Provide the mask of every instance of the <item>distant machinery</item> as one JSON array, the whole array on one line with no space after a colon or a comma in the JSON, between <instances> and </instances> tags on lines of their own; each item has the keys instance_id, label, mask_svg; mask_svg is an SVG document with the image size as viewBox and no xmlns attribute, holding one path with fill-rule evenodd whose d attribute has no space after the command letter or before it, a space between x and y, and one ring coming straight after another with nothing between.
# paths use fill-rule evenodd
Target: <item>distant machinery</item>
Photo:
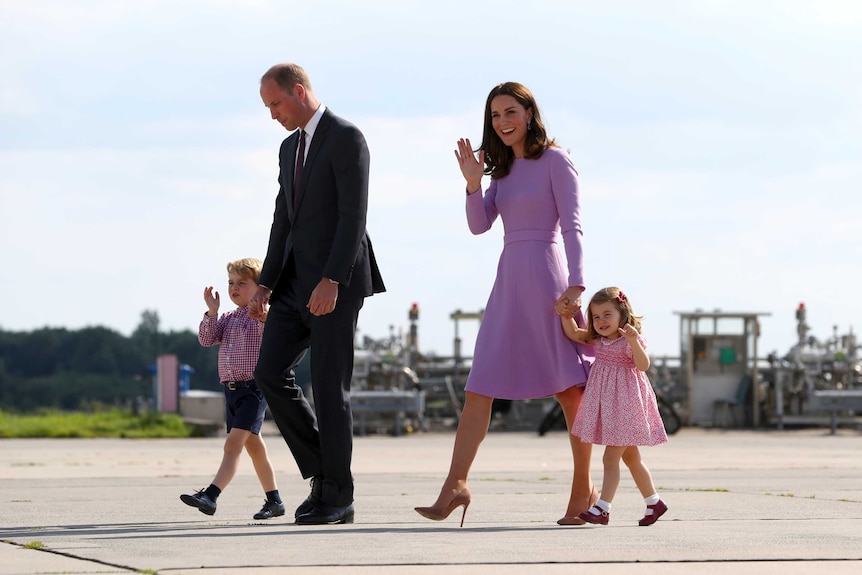
<instances>
[{"instance_id":1,"label":"distant machinery","mask_svg":"<svg viewBox=\"0 0 862 575\"><path fill-rule=\"evenodd\" d=\"M774 373L774 395L772 405L773 415L779 428L787 424L813 423L825 414L829 414L833 433L836 429L839 417L848 417L854 420L862 411L862 366L860 362L860 346L851 327L847 334L839 335L838 326L833 326L832 337L822 341L809 335L810 327L807 322L807 310L804 303L800 303L796 311L798 341L782 359L772 353L768 358Z\"/></svg>"}]
</instances>

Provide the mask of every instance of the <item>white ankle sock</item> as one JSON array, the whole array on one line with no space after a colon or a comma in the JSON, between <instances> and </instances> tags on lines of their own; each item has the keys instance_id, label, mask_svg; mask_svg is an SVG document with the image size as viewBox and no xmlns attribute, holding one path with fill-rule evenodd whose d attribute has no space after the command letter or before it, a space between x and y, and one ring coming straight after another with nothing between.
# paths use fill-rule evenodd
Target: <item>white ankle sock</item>
<instances>
[{"instance_id":1,"label":"white ankle sock","mask_svg":"<svg viewBox=\"0 0 862 575\"><path fill-rule=\"evenodd\" d=\"M653 514L653 510L649 508L649 506L657 504L660 500L659 494L655 493L650 496L645 498L644 500L647 506L646 510L645 515L649 515Z\"/></svg>"},{"instance_id":2,"label":"white ankle sock","mask_svg":"<svg viewBox=\"0 0 862 575\"><path fill-rule=\"evenodd\" d=\"M597 516L601 516L602 512L609 513L611 505L611 503L603 500L599 499L594 506L590 508L589 512Z\"/></svg>"}]
</instances>

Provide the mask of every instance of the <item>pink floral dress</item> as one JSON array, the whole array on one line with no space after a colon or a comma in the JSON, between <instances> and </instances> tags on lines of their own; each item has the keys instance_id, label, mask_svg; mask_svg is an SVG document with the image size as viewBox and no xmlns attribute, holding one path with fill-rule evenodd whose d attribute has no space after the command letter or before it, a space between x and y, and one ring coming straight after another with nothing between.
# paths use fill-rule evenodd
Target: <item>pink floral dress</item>
<instances>
[{"instance_id":1,"label":"pink floral dress","mask_svg":"<svg viewBox=\"0 0 862 575\"><path fill-rule=\"evenodd\" d=\"M631 347L623 336L613 340L602 338L595 344L595 362L591 367L583 397L571 432L583 441L595 444L617 446L653 446L667 442L667 436L658 410L655 395L646 373L636 368ZM646 349L645 339L637 336L642 346Z\"/></svg>"}]
</instances>

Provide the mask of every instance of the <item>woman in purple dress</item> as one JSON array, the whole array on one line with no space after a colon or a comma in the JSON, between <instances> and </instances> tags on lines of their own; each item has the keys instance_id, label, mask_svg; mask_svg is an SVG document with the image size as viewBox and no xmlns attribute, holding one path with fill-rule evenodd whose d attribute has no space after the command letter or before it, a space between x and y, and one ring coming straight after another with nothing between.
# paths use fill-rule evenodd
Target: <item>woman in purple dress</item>
<instances>
[{"instance_id":1,"label":"woman in purple dress","mask_svg":"<svg viewBox=\"0 0 862 575\"><path fill-rule=\"evenodd\" d=\"M576 416L592 357L592 348L572 342L563 335L556 312L575 313L580 325L584 325L580 309L584 281L577 173L566 152L548 138L532 93L523 85L509 82L495 86L486 100L483 140L476 157L469 140L461 139L455 154L467 183L466 205L469 228L475 235L487 231L499 215L503 222L505 235L496 278L477 337L472 366L466 385L466 399L457 431L450 469L439 496L432 507L417 507L415 511L432 520L442 520L459 507L463 507L461 525L472 497L466 483L469 470L490 424L493 398L526 399L555 396L562 406L569 430ZM591 446L570 435L574 466L572 488L565 515L557 523L567 525L585 523L577 516L593 504L598 495L589 478ZM491 175L490 185L483 195L481 185L482 175ZM568 274L558 246L561 237L568 264Z\"/></svg>"}]
</instances>

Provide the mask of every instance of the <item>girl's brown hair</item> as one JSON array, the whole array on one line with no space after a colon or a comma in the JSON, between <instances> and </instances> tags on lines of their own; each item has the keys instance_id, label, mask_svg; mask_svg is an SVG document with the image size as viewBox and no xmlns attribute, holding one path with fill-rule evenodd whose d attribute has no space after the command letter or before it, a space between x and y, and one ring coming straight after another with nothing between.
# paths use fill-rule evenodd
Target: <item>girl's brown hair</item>
<instances>
[{"instance_id":1,"label":"girl's brown hair","mask_svg":"<svg viewBox=\"0 0 862 575\"><path fill-rule=\"evenodd\" d=\"M593 325L591 308L595 304L600 304L609 302L615 304L621 313L621 325L630 324L640 333L642 325L642 316L635 316L629 298L619 287L607 287L600 290L593 295L587 308L587 328L591 338L600 338Z\"/></svg>"},{"instance_id":2,"label":"girl's brown hair","mask_svg":"<svg viewBox=\"0 0 862 575\"><path fill-rule=\"evenodd\" d=\"M479 150L484 150L485 156L484 160L486 165L484 173L494 178L501 178L508 175L515 158L512 148L504 144L494 129L491 116L491 103L494 98L501 95L507 95L512 97L528 111L532 113L530 128L527 133L525 145L525 159L538 159L548 147L557 146L553 140L549 140L534 96L528 88L521 84L514 82L505 82L494 87L489 94L486 101L483 134L483 140Z\"/></svg>"}]
</instances>

